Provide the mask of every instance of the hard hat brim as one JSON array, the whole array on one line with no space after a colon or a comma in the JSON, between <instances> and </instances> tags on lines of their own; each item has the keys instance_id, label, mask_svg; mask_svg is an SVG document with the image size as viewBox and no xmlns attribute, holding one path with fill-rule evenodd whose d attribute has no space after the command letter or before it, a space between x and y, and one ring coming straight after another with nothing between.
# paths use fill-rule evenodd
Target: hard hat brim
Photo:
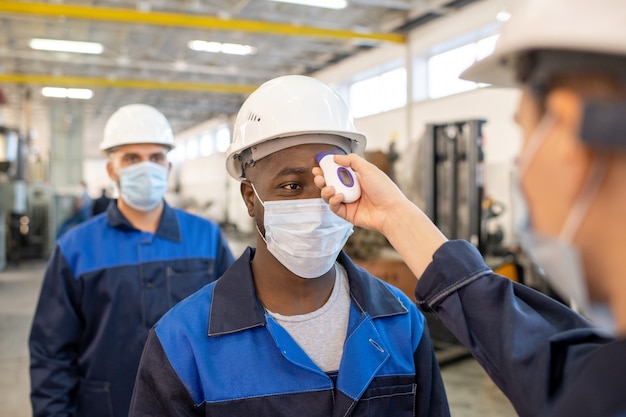
<instances>
[{"instance_id":1,"label":"hard hat brim","mask_svg":"<svg viewBox=\"0 0 626 417\"><path fill-rule=\"evenodd\" d=\"M168 152L175 148L175 144L173 143L146 142L136 142L134 143L129 143L115 144L108 146L104 146L100 145L100 150L105 153L109 153L117 148L129 145L157 145L162 146L167 149Z\"/></svg>"},{"instance_id":2,"label":"hard hat brim","mask_svg":"<svg viewBox=\"0 0 626 417\"><path fill-rule=\"evenodd\" d=\"M288 138L298 136L304 136L323 135L343 137L350 143L350 149L345 149L342 145L341 148L350 153L363 154L366 144L366 136L360 133L354 132L320 131L305 132L299 131L297 132L287 133L283 134L279 137L272 137L256 143L248 147L243 148L236 151L227 150L226 168L231 177L239 181L244 180L242 170L241 161L237 160L235 157L253 146L261 146L264 144L280 138ZM296 144L310 144L314 143L327 144L337 144L322 140L316 141L310 140L306 140Z\"/></svg>"},{"instance_id":3,"label":"hard hat brim","mask_svg":"<svg viewBox=\"0 0 626 417\"><path fill-rule=\"evenodd\" d=\"M512 59L513 55L512 51L499 51L475 63L462 72L459 78L464 80L493 85L497 87L517 87L519 86L515 79L515 72L513 66Z\"/></svg>"}]
</instances>

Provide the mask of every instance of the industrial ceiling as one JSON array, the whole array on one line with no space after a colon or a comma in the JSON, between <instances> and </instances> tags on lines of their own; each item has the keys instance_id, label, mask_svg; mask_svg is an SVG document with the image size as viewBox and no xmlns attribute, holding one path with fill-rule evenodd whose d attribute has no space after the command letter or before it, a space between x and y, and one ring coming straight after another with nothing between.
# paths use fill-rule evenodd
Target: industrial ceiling
<instances>
[{"instance_id":1,"label":"industrial ceiling","mask_svg":"<svg viewBox=\"0 0 626 417\"><path fill-rule=\"evenodd\" d=\"M285 74L313 74L353 54L388 43L403 43L408 30L471 3L476 0L349 0L346 8L332 9L291 4L268 0L54 0L36 2L1 0L0 8L0 105L8 106L22 125L32 117L26 113L56 105L61 99L42 98L40 91L45 86L90 88L94 96L81 104L87 155L96 153L105 119L119 106L135 102L150 104L165 112L176 133L214 117L236 113L243 100L256 86L270 78ZM96 42L105 48L100 55L33 50L28 43L34 38ZM256 49L256 53L244 56L191 50L187 44L193 40L248 45Z\"/></svg>"}]
</instances>

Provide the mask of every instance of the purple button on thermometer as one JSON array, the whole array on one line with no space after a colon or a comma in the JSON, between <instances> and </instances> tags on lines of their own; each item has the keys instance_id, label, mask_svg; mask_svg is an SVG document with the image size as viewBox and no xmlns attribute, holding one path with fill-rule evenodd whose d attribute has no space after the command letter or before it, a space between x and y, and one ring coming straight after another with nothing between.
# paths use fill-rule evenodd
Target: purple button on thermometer
<instances>
[{"instance_id":1,"label":"purple button on thermometer","mask_svg":"<svg viewBox=\"0 0 626 417\"><path fill-rule=\"evenodd\" d=\"M359 199L361 191L356 175L351 168L342 166L334 162L334 154L324 152L317 155L316 158L320 167L323 171L325 180L327 186L333 186L336 193L340 193L343 194L343 203L351 203Z\"/></svg>"}]
</instances>

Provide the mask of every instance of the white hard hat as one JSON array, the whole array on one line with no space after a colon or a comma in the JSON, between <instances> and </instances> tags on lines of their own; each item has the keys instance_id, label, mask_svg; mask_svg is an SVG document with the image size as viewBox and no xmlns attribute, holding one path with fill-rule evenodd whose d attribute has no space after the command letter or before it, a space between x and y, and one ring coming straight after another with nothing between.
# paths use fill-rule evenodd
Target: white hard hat
<instances>
[{"instance_id":1,"label":"white hard hat","mask_svg":"<svg viewBox=\"0 0 626 417\"><path fill-rule=\"evenodd\" d=\"M362 153L366 145L366 137L355 129L353 117L347 105L337 93L324 83L311 77L298 75L286 75L267 81L251 94L243 104L237 116L234 126L233 139L227 151L226 166L228 173L235 179L242 180L242 163L239 157L242 152L249 149L258 150L260 144L270 141L276 146L266 147L274 152L288 147L306 143L331 143L339 146L347 152ZM255 159L260 159L269 152L258 152Z\"/></svg>"},{"instance_id":2,"label":"white hard hat","mask_svg":"<svg viewBox=\"0 0 626 417\"><path fill-rule=\"evenodd\" d=\"M112 114L106 123L104 130L103 139L100 145L101 151L108 151L119 146L133 144L157 144L165 146L171 149L175 146L173 133L169 123L164 115L153 107L143 104L131 104L122 107Z\"/></svg>"},{"instance_id":3,"label":"white hard hat","mask_svg":"<svg viewBox=\"0 0 626 417\"><path fill-rule=\"evenodd\" d=\"M460 75L462 79L506 87L516 86L514 66L517 57L523 53L535 50L554 50L626 56L626 3L622 0L525 0L515 2L516 8L511 9L511 18L503 27L493 54L471 66Z\"/></svg>"}]
</instances>

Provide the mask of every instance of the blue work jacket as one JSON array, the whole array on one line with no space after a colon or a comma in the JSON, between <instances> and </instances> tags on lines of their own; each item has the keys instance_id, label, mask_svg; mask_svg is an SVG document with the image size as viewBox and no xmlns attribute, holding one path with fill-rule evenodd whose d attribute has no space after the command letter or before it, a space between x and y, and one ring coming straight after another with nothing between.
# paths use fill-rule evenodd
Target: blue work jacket
<instances>
[{"instance_id":1,"label":"blue work jacket","mask_svg":"<svg viewBox=\"0 0 626 417\"><path fill-rule=\"evenodd\" d=\"M484 262L479 252L466 241L449 241L438 250L415 288L419 307L426 311L434 311L448 328L470 351L511 402L520 417L626 417L626 340L616 340L564 305L530 288L495 274Z\"/></svg>"},{"instance_id":2,"label":"blue work jacket","mask_svg":"<svg viewBox=\"0 0 626 417\"><path fill-rule=\"evenodd\" d=\"M166 205L156 233L143 232L134 228L118 209L116 203L111 203L107 211L72 229L59 239L47 266L29 340L31 360L31 399L34 417L46 416L117 417L127 416L137 368L149 330L163 314L181 300L218 278L234 260L226 242L217 224Z\"/></svg>"},{"instance_id":3,"label":"blue work jacket","mask_svg":"<svg viewBox=\"0 0 626 417\"><path fill-rule=\"evenodd\" d=\"M323 372L284 329L265 310L256 295L251 265L255 250L250 249L217 281L180 303L161 319L151 332L142 357L129 416L200 416L313 417L365 416L390 417L417 416L448 416L449 412L444 388L424 319L411 300L399 290L374 277L354 264L343 252L337 259L347 271L351 300L348 328L339 371L334 375Z\"/></svg>"}]
</instances>

